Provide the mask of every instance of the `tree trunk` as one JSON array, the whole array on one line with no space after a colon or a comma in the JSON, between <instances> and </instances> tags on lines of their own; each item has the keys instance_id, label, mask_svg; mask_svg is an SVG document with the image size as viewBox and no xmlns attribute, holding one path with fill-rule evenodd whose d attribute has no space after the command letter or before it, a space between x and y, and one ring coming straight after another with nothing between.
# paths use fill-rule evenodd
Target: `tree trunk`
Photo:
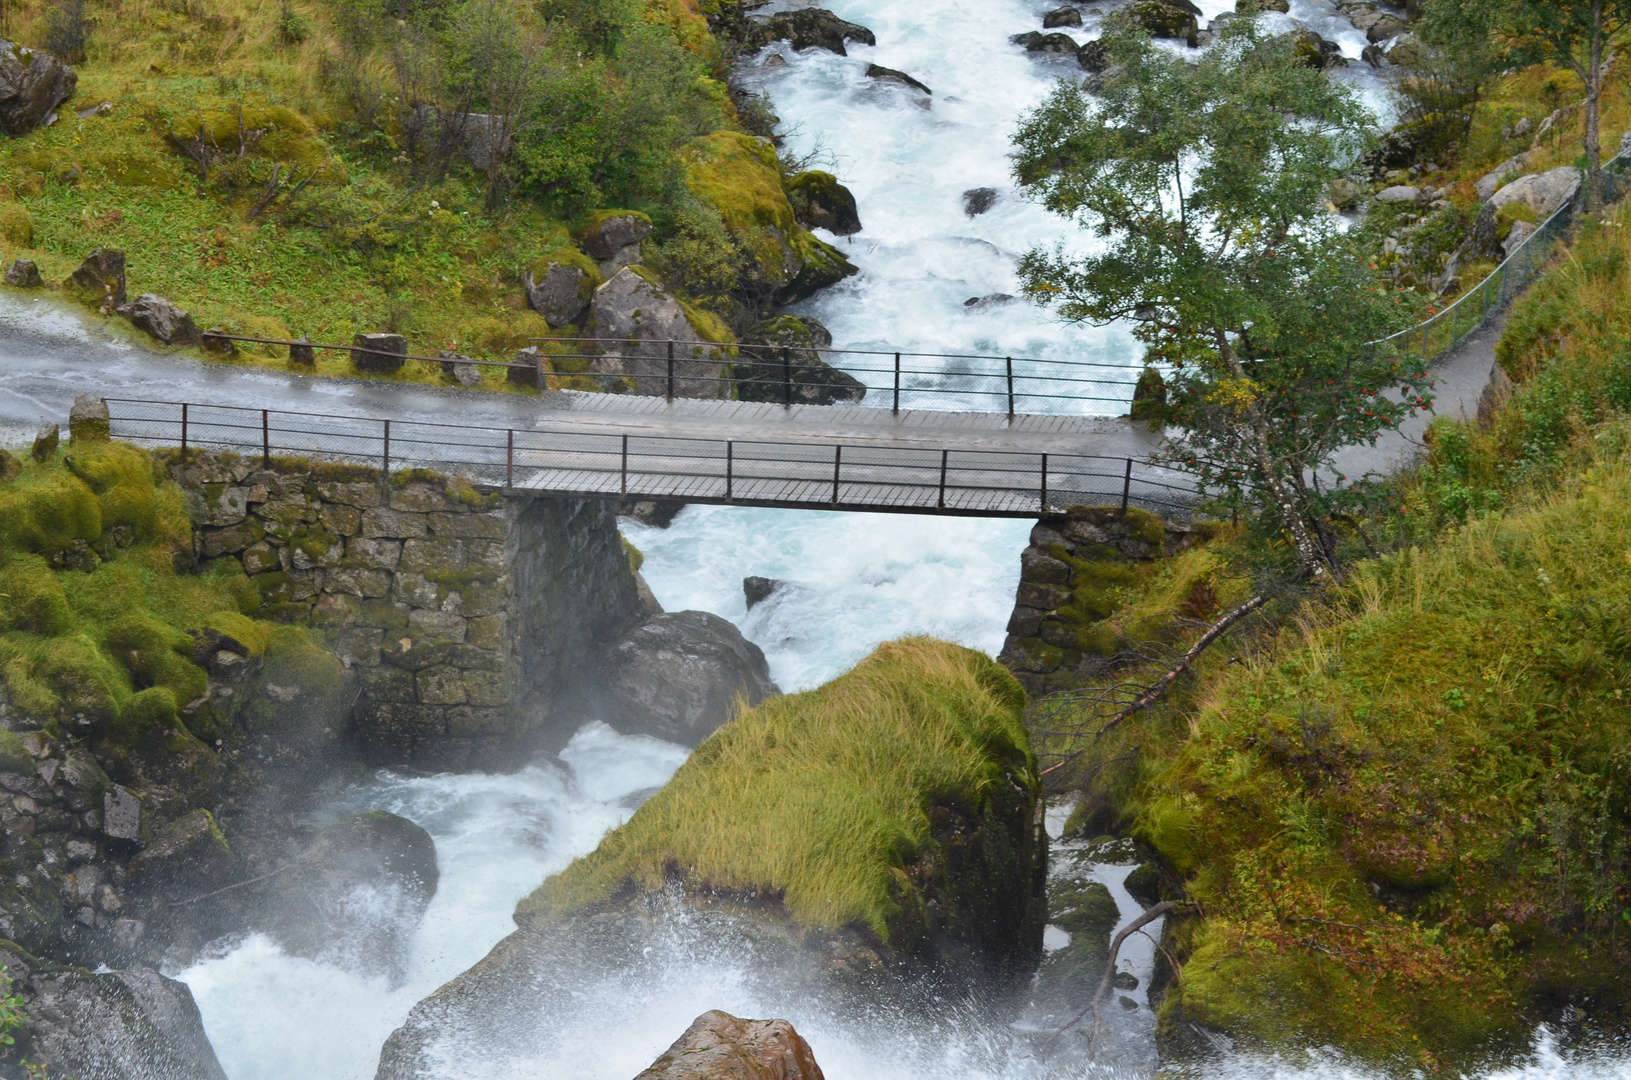
<instances>
[{"instance_id":1,"label":"tree trunk","mask_svg":"<svg viewBox=\"0 0 1631 1080\"><path fill-rule=\"evenodd\" d=\"M1583 142L1586 168L1585 188L1586 194L1584 205L1587 212L1595 211L1599 206L1602 198L1600 150L1599 113L1602 78L1603 26L1603 0L1594 0L1592 7L1592 29L1585 83L1586 92Z\"/></svg>"}]
</instances>

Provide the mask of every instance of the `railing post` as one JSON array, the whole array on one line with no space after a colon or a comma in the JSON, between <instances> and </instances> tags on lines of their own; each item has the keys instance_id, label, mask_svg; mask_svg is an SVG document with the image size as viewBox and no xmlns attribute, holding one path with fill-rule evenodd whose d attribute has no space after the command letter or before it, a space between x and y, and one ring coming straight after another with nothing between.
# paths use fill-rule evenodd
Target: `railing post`
<instances>
[{"instance_id":1,"label":"railing post","mask_svg":"<svg viewBox=\"0 0 1631 1080\"><path fill-rule=\"evenodd\" d=\"M506 488L513 487L514 430L510 428L507 432L506 477Z\"/></svg>"},{"instance_id":2,"label":"railing post","mask_svg":"<svg viewBox=\"0 0 1631 1080\"><path fill-rule=\"evenodd\" d=\"M943 449L940 473L938 507L942 509L945 507L945 499L949 453L949 449Z\"/></svg>"},{"instance_id":3,"label":"railing post","mask_svg":"<svg viewBox=\"0 0 1631 1080\"><path fill-rule=\"evenodd\" d=\"M621 438L620 477L620 493L626 495L628 490L628 456L629 436L625 433Z\"/></svg>"},{"instance_id":4,"label":"railing post","mask_svg":"<svg viewBox=\"0 0 1631 1080\"><path fill-rule=\"evenodd\" d=\"M1015 415L1015 404L1013 362L1012 357L1006 357L1006 372L1008 407L1007 414L1011 421Z\"/></svg>"},{"instance_id":5,"label":"railing post","mask_svg":"<svg viewBox=\"0 0 1631 1080\"><path fill-rule=\"evenodd\" d=\"M383 423L382 466L382 480L388 480L390 468L390 422L387 418Z\"/></svg>"},{"instance_id":6,"label":"railing post","mask_svg":"<svg viewBox=\"0 0 1631 1080\"><path fill-rule=\"evenodd\" d=\"M733 501L733 440L726 440L726 501Z\"/></svg>"},{"instance_id":7,"label":"railing post","mask_svg":"<svg viewBox=\"0 0 1631 1080\"><path fill-rule=\"evenodd\" d=\"M263 460L263 468L271 469L269 436L269 410L262 409Z\"/></svg>"},{"instance_id":8,"label":"railing post","mask_svg":"<svg viewBox=\"0 0 1631 1080\"><path fill-rule=\"evenodd\" d=\"M1453 349L1457 343L1458 331L1459 307L1459 301L1452 308L1452 331L1451 348Z\"/></svg>"},{"instance_id":9,"label":"railing post","mask_svg":"<svg viewBox=\"0 0 1631 1080\"><path fill-rule=\"evenodd\" d=\"M1429 362L1428 351L1428 336L1431 319L1423 323L1422 358L1424 363Z\"/></svg>"},{"instance_id":10,"label":"railing post","mask_svg":"<svg viewBox=\"0 0 1631 1080\"><path fill-rule=\"evenodd\" d=\"M836 506L840 500L840 476L842 444L837 444L835 450L832 498L831 503Z\"/></svg>"},{"instance_id":11,"label":"railing post","mask_svg":"<svg viewBox=\"0 0 1631 1080\"><path fill-rule=\"evenodd\" d=\"M1040 457L1039 513L1046 513L1048 504L1047 478L1048 464L1048 455L1045 451Z\"/></svg>"},{"instance_id":12,"label":"railing post","mask_svg":"<svg viewBox=\"0 0 1631 1080\"><path fill-rule=\"evenodd\" d=\"M188 428L188 417L189 407L188 403L182 403L181 410L180 453L181 461L185 465L187 454Z\"/></svg>"},{"instance_id":13,"label":"railing post","mask_svg":"<svg viewBox=\"0 0 1631 1080\"><path fill-rule=\"evenodd\" d=\"M1132 461L1129 457L1126 461L1124 475L1124 483L1120 506L1120 514L1124 519L1128 507L1130 492L1130 482Z\"/></svg>"},{"instance_id":14,"label":"railing post","mask_svg":"<svg viewBox=\"0 0 1631 1080\"><path fill-rule=\"evenodd\" d=\"M784 389L784 407L790 408L792 401L792 386L790 360L787 349L783 348L781 352Z\"/></svg>"},{"instance_id":15,"label":"railing post","mask_svg":"<svg viewBox=\"0 0 1631 1080\"><path fill-rule=\"evenodd\" d=\"M894 371L893 414L898 415L900 407L901 356L897 351L894 355Z\"/></svg>"},{"instance_id":16,"label":"railing post","mask_svg":"<svg viewBox=\"0 0 1631 1080\"><path fill-rule=\"evenodd\" d=\"M671 338L667 343L667 364L666 395L667 401L673 402L675 395L675 369L674 342Z\"/></svg>"}]
</instances>

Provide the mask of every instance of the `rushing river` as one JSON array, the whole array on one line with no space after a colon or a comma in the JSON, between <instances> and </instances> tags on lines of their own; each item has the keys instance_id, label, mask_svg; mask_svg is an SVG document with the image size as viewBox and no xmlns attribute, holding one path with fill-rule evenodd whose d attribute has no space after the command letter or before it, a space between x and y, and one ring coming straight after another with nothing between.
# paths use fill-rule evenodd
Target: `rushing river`
<instances>
[{"instance_id":1,"label":"rushing river","mask_svg":"<svg viewBox=\"0 0 1631 1080\"><path fill-rule=\"evenodd\" d=\"M773 48L782 61L749 69L746 79L771 93L796 153L821 153L856 195L865 231L838 242L863 272L806 305L843 346L1004 353L1137 366L1137 351L1124 329L1064 328L1020 301L966 307L969 298L1016 293L1015 259L1033 243L1078 242L1060 222L1012 193L1008 138L1022 113L1043 99L1055 78L1075 76L1074 63L1036 60L1008 42L1009 35L1037 28L1050 0L835 0L833 11L876 31L876 48L853 47L849 57ZM684 760L685 750L590 722L554 762L510 774L404 778L383 774L330 809L334 816L378 806L424 825L437 842L442 884L415 939L407 980L394 989L382 978L286 956L264 936L221 942L176 974L190 984L230 1080L363 1080L373 1075L380 1045L417 1000L472 964L510 929L513 904L546 876L588 851ZM922 631L995 653L1012 603L1028 522L692 507L665 531L625 522L628 535L646 552L646 576L667 609L709 609L737 622L767 652L774 676L786 690L805 689L843 671L878 641ZM832 1080L1025 1078L1147 1072L1147 1053L1130 1066L1102 1071L1081 1060L1039 1065L1005 1026L948 1002L944 1014L915 1021L840 1019L813 1001L785 1010L747 960L688 956L679 932L663 979L629 987L614 977L584 987L579 1011L551 1019L559 1047L502 1075L557 1080L629 1080L705 1008L790 1015ZM1542 1031L1531 1062L1489 1075L1491 1080L1631 1077L1625 1053L1566 1057ZM1201 1071L1207 1077L1345 1080L1368 1075L1335 1057L1317 1054L1298 1062L1235 1056ZM1315 28L1356 59L1365 40L1323 0L1295 0L1289 19ZM864 76L868 62L904 70L932 88L932 99ZM750 613L740 580L750 574L788 582ZM1361 63L1344 72L1377 108L1386 105L1378 82ZM989 212L966 215L962 193L982 186L999 192ZM1126 867L1095 871L1116 893L1127 919L1137 910L1120 885ZM1093 4L1076 40L1092 37L1105 4ZM1149 948L1129 958L1147 982ZM1233 4L1201 0L1208 17ZM473 1075L451 1062L447 1077Z\"/></svg>"}]
</instances>

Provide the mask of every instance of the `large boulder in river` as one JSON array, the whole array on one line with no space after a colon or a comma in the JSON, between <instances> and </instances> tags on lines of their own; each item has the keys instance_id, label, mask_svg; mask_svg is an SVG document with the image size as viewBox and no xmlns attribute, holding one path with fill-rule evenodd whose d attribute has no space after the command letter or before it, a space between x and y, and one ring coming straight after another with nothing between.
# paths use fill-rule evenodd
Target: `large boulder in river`
<instances>
[{"instance_id":1,"label":"large boulder in river","mask_svg":"<svg viewBox=\"0 0 1631 1080\"><path fill-rule=\"evenodd\" d=\"M694 747L734 714L739 699L750 707L781 691L771 679L764 653L727 620L708 612L683 611L656 615L611 648L606 673L608 716L614 726L626 733L641 733Z\"/></svg>"},{"instance_id":2,"label":"large boulder in river","mask_svg":"<svg viewBox=\"0 0 1631 1080\"><path fill-rule=\"evenodd\" d=\"M730 390L724 347L707 342L729 340L723 327L690 310L634 267L624 267L593 293L588 324L591 336L613 340L592 363L592 370L607 377L608 389L628 389L637 394L661 396L667 393L670 342L674 342L674 395L691 398L727 398Z\"/></svg>"},{"instance_id":3,"label":"large boulder in river","mask_svg":"<svg viewBox=\"0 0 1631 1080\"><path fill-rule=\"evenodd\" d=\"M24 1023L15 1032L17 1058L48 1066L50 1075L89 1080L128 1080L133 1077L169 1080L227 1080L202 1026L200 1014L187 986L147 968L96 972L44 964L8 943L0 944L0 961L15 993L23 999Z\"/></svg>"},{"instance_id":4,"label":"large boulder in river","mask_svg":"<svg viewBox=\"0 0 1631 1080\"><path fill-rule=\"evenodd\" d=\"M1292 55L1306 66L1321 70L1345 67L1347 62L1341 53L1340 46L1309 29L1300 29L1290 34Z\"/></svg>"},{"instance_id":5,"label":"large boulder in river","mask_svg":"<svg viewBox=\"0 0 1631 1080\"><path fill-rule=\"evenodd\" d=\"M29 48L0 39L0 133L13 137L26 135L42 124L55 109L72 95L77 82L77 73L43 50Z\"/></svg>"},{"instance_id":6,"label":"large boulder in river","mask_svg":"<svg viewBox=\"0 0 1631 1080\"><path fill-rule=\"evenodd\" d=\"M843 56L848 54L844 42L854 42L867 45L876 45L873 32L863 26L842 20L831 12L820 8L804 8L773 16L764 24L767 40L788 40L795 50L819 47Z\"/></svg>"},{"instance_id":7,"label":"large boulder in river","mask_svg":"<svg viewBox=\"0 0 1631 1080\"><path fill-rule=\"evenodd\" d=\"M1067 35L1062 33L1045 34L1035 31L1029 31L1024 33L1013 35L1009 39L1012 43L1024 46L1027 52L1060 55L1076 54L1079 50L1077 43Z\"/></svg>"},{"instance_id":8,"label":"large boulder in river","mask_svg":"<svg viewBox=\"0 0 1631 1080\"><path fill-rule=\"evenodd\" d=\"M798 221L811 228L822 228L840 236L847 236L859 232L862 228L854 195L831 174L816 169L795 174L785 183L786 193Z\"/></svg>"},{"instance_id":9,"label":"large boulder in river","mask_svg":"<svg viewBox=\"0 0 1631 1080\"><path fill-rule=\"evenodd\" d=\"M263 897L264 923L259 927L276 939L290 954L326 961L371 974L387 974L395 984L405 973L408 943L437 889L439 874L435 843L423 828L404 818L381 810L347 817L323 830L293 863L273 878Z\"/></svg>"},{"instance_id":10,"label":"large boulder in river","mask_svg":"<svg viewBox=\"0 0 1631 1080\"><path fill-rule=\"evenodd\" d=\"M692 140L681 152L690 192L716 209L737 247L748 256L749 267L739 285L757 300L790 304L859 271L839 251L802 228L783 185L775 148L770 140L737 132L721 131Z\"/></svg>"},{"instance_id":11,"label":"large boulder in river","mask_svg":"<svg viewBox=\"0 0 1631 1080\"><path fill-rule=\"evenodd\" d=\"M641 1072L634 1080L825 1080L809 1046L787 1020L745 1020L719 1010L710 1010L699 1017L651 1066Z\"/></svg>"},{"instance_id":12,"label":"large boulder in river","mask_svg":"<svg viewBox=\"0 0 1631 1080\"><path fill-rule=\"evenodd\" d=\"M867 394L864 383L830 364L823 349L832 345L831 333L816 319L800 315L779 315L758 323L745 334L734 369L739 400L784 403L831 405L843 401L859 401Z\"/></svg>"},{"instance_id":13,"label":"large boulder in river","mask_svg":"<svg viewBox=\"0 0 1631 1080\"><path fill-rule=\"evenodd\" d=\"M1110 17L1141 29L1158 38L1182 40L1192 47L1198 44L1198 9L1186 0L1135 0Z\"/></svg>"}]
</instances>

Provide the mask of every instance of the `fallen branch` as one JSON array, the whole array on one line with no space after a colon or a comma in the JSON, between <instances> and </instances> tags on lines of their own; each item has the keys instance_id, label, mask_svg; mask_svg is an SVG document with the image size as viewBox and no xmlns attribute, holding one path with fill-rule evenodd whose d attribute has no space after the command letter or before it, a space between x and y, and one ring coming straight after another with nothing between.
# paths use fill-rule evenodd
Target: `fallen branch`
<instances>
[{"instance_id":1,"label":"fallen branch","mask_svg":"<svg viewBox=\"0 0 1631 1080\"><path fill-rule=\"evenodd\" d=\"M1174 665L1131 703L1120 710L1098 730L1092 733L1095 738L1104 734L1135 713L1149 707L1163 695L1179 677L1189 669L1205 649L1234 624L1266 604L1270 598L1268 594L1258 594L1215 622ZM1045 776L1064 766L1084 751L1085 747L1074 752L1059 762L1043 770L1040 775Z\"/></svg>"},{"instance_id":2,"label":"fallen branch","mask_svg":"<svg viewBox=\"0 0 1631 1080\"><path fill-rule=\"evenodd\" d=\"M1046 1041L1038 1053L1045 1051L1054 1040L1079 1022L1091 1011L1095 1016L1094 1041L1097 1045L1101 1020L1099 1012L1101 1004L1113 982L1119 950L1127 938L1149 923L1168 914L1175 914L1182 905L1173 901L1162 901L1147 910L1117 933L1111 940L1104 974L1098 987L1088 1006Z\"/></svg>"}]
</instances>

